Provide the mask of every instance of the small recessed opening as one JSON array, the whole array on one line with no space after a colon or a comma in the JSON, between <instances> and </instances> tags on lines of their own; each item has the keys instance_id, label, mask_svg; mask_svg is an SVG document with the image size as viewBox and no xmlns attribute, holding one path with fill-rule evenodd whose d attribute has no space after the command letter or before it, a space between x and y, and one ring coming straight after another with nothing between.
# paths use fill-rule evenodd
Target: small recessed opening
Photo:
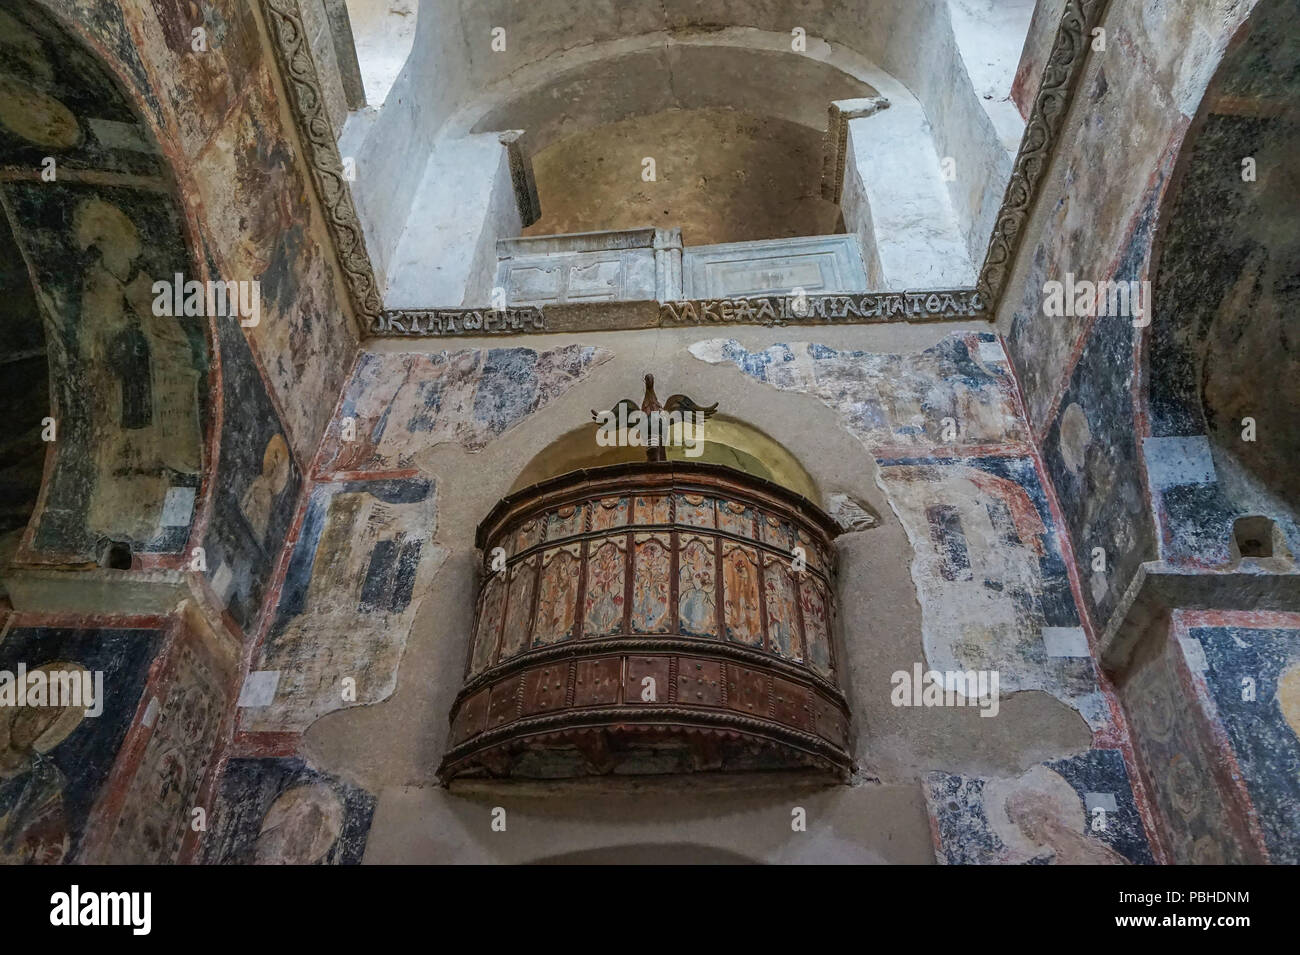
<instances>
[{"instance_id":1,"label":"small recessed opening","mask_svg":"<svg viewBox=\"0 0 1300 955\"><path fill-rule=\"evenodd\" d=\"M130 569L132 564L132 549L130 543L119 541L109 541L104 547L100 561L102 567L110 569Z\"/></svg>"},{"instance_id":2,"label":"small recessed opening","mask_svg":"<svg viewBox=\"0 0 1300 955\"><path fill-rule=\"evenodd\" d=\"M1273 543L1275 523L1272 519L1261 516L1248 516L1236 519L1233 529L1234 539L1239 556L1245 558L1271 558L1274 553Z\"/></svg>"}]
</instances>

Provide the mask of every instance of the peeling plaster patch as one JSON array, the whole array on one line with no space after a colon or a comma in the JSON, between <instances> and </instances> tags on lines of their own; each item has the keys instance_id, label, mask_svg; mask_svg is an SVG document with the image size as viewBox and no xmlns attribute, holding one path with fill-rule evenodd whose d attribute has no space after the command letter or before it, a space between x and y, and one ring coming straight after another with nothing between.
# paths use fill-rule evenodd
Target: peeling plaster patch
<instances>
[{"instance_id":1,"label":"peeling plaster patch","mask_svg":"<svg viewBox=\"0 0 1300 955\"><path fill-rule=\"evenodd\" d=\"M1094 604L1100 605L1105 599L1109 591L1109 582L1106 574L1102 571L1095 571L1091 574L1090 581L1090 589Z\"/></svg>"},{"instance_id":2,"label":"peeling plaster patch","mask_svg":"<svg viewBox=\"0 0 1300 955\"><path fill-rule=\"evenodd\" d=\"M989 341L981 340L979 344L978 353L979 358L982 362L991 363L1007 363L1008 359L1000 341Z\"/></svg>"},{"instance_id":3,"label":"peeling plaster patch","mask_svg":"<svg viewBox=\"0 0 1300 955\"><path fill-rule=\"evenodd\" d=\"M1043 690L1079 712L1094 731L1109 726L1110 712L1098 686L1096 670L1082 632L1057 534L1031 458L916 459L889 462L881 467L879 482L904 527L915 552L911 570L922 609L923 637L927 666L937 670L998 670L1002 695L1022 690Z\"/></svg>"},{"instance_id":4,"label":"peeling plaster patch","mask_svg":"<svg viewBox=\"0 0 1300 955\"><path fill-rule=\"evenodd\" d=\"M215 593L223 605L228 604L234 581L234 575L229 563L222 563L217 569L212 578L211 585Z\"/></svg>"},{"instance_id":5,"label":"peeling plaster patch","mask_svg":"<svg viewBox=\"0 0 1300 955\"><path fill-rule=\"evenodd\" d=\"M923 781L924 796L938 844L938 862L948 864L1150 864L1153 860L1133 796L1122 755L1117 750L1093 750L1075 757L1042 763L1016 778L985 778L938 772L928 774Z\"/></svg>"},{"instance_id":6,"label":"peeling plaster patch","mask_svg":"<svg viewBox=\"0 0 1300 955\"><path fill-rule=\"evenodd\" d=\"M148 728L152 728L156 722L160 707L158 702L157 697L151 696L142 719L142 725Z\"/></svg>"},{"instance_id":7,"label":"peeling plaster patch","mask_svg":"<svg viewBox=\"0 0 1300 955\"><path fill-rule=\"evenodd\" d=\"M1115 813L1118 809L1117 800L1114 793L1100 793L1090 792L1084 794L1085 806L1090 817L1098 810L1107 813Z\"/></svg>"},{"instance_id":8,"label":"peeling plaster patch","mask_svg":"<svg viewBox=\"0 0 1300 955\"><path fill-rule=\"evenodd\" d=\"M283 671L272 702L259 712L247 715L241 727L250 731L302 732L323 714L345 707L380 702L395 691L398 669L414 619L434 575L448 554L433 542L436 530L436 493L433 481L420 479L324 483L314 487L284 581L274 624L258 655L257 666Z\"/></svg>"},{"instance_id":9,"label":"peeling plaster patch","mask_svg":"<svg viewBox=\"0 0 1300 955\"><path fill-rule=\"evenodd\" d=\"M323 471L381 471L412 467L414 455L440 443L455 442L472 453L561 395L614 354L607 349L576 344L540 352L527 348L466 349L438 354L410 353L364 353L346 389L340 415L330 426L326 440ZM342 420L351 418L356 430L356 440L342 441Z\"/></svg>"},{"instance_id":10,"label":"peeling plaster patch","mask_svg":"<svg viewBox=\"0 0 1300 955\"><path fill-rule=\"evenodd\" d=\"M800 342L773 345L762 351L750 352L735 340L714 339L695 343L688 348L694 357L713 364L732 363L747 375L782 390L812 394L840 413L850 431L870 449L881 447L927 449L952 445L943 438L943 420L950 417L956 421L960 445L1027 442L1027 433L1016 409L1011 380L999 360L990 363L983 346L997 345L996 337L987 333L954 333L930 348L915 354L889 354L841 350L814 343Z\"/></svg>"},{"instance_id":11,"label":"peeling plaster patch","mask_svg":"<svg viewBox=\"0 0 1300 955\"><path fill-rule=\"evenodd\" d=\"M94 117L88 117L86 121L99 144L108 149L123 149L146 154L156 154L158 151L155 145L142 134L138 126L134 124Z\"/></svg>"},{"instance_id":12,"label":"peeling plaster patch","mask_svg":"<svg viewBox=\"0 0 1300 955\"><path fill-rule=\"evenodd\" d=\"M196 489L192 487L180 486L168 489L164 501L161 523L163 527L188 527L193 513Z\"/></svg>"},{"instance_id":13,"label":"peeling plaster patch","mask_svg":"<svg viewBox=\"0 0 1300 955\"><path fill-rule=\"evenodd\" d=\"M1195 673L1203 673L1209 669L1209 665L1204 648L1200 641L1194 637L1180 637L1179 642L1185 659L1189 668Z\"/></svg>"},{"instance_id":14,"label":"peeling plaster patch","mask_svg":"<svg viewBox=\"0 0 1300 955\"><path fill-rule=\"evenodd\" d=\"M1193 436L1157 437L1144 438L1143 445L1149 479L1153 488L1163 489L1175 486L1211 484L1216 482L1216 473L1208 439L1204 434Z\"/></svg>"}]
</instances>

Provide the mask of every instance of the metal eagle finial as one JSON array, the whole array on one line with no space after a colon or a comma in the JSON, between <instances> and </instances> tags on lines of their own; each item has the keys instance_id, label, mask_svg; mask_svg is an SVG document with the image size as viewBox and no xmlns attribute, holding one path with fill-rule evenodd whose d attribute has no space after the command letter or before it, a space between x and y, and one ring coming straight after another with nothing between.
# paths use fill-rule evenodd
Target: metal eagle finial
<instances>
[{"instance_id":1,"label":"metal eagle finial","mask_svg":"<svg viewBox=\"0 0 1300 955\"><path fill-rule=\"evenodd\" d=\"M647 373L644 377L645 394L639 406L633 399L625 398L616 403L610 411L602 413L592 410L593 419L600 422L610 416L622 426L633 420L649 424L649 439L647 443L647 461L666 461L666 453L660 438L660 424L663 415L678 415L683 419L692 414L697 425L715 414L718 405L702 406L685 394L674 394L661 404L654 390L654 376ZM633 411L644 417L632 418Z\"/></svg>"}]
</instances>

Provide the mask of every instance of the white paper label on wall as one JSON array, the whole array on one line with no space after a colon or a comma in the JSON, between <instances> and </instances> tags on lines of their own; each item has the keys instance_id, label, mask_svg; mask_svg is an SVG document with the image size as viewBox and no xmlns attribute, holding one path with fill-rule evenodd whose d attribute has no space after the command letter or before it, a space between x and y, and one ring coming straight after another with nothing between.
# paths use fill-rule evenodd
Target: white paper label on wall
<instances>
[{"instance_id":1,"label":"white paper label on wall","mask_svg":"<svg viewBox=\"0 0 1300 955\"><path fill-rule=\"evenodd\" d=\"M1082 627L1045 627L1042 631L1042 637L1048 657L1066 657L1070 658L1091 656L1086 637Z\"/></svg>"},{"instance_id":2,"label":"white paper label on wall","mask_svg":"<svg viewBox=\"0 0 1300 955\"><path fill-rule=\"evenodd\" d=\"M1185 636L1178 638L1189 668L1194 672L1203 673L1210 669L1203 645L1198 638Z\"/></svg>"},{"instance_id":3,"label":"white paper label on wall","mask_svg":"<svg viewBox=\"0 0 1300 955\"><path fill-rule=\"evenodd\" d=\"M241 707L261 707L270 705L274 700L277 687L281 675L281 671L254 671L249 673L242 688L237 705Z\"/></svg>"},{"instance_id":4,"label":"white paper label on wall","mask_svg":"<svg viewBox=\"0 0 1300 955\"><path fill-rule=\"evenodd\" d=\"M167 490L164 502L162 516L162 527L188 527L193 513L196 489L188 486L174 486Z\"/></svg>"}]
</instances>

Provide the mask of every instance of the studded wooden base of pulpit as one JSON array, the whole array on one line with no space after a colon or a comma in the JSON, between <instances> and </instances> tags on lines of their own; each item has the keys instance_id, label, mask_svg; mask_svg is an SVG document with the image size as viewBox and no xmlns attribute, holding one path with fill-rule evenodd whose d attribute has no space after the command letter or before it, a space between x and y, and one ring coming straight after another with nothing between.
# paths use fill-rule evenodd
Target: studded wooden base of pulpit
<instances>
[{"instance_id":1,"label":"studded wooden base of pulpit","mask_svg":"<svg viewBox=\"0 0 1300 955\"><path fill-rule=\"evenodd\" d=\"M444 781L466 776L556 778L617 774L816 770L844 779L850 771L848 708L838 684L834 643L834 523L816 505L777 485L721 466L675 462L633 464L574 472L502 499L480 526L477 540L485 565L465 683L451 710L451 747L438 772Z\"/></svg>"}]
</instances>

